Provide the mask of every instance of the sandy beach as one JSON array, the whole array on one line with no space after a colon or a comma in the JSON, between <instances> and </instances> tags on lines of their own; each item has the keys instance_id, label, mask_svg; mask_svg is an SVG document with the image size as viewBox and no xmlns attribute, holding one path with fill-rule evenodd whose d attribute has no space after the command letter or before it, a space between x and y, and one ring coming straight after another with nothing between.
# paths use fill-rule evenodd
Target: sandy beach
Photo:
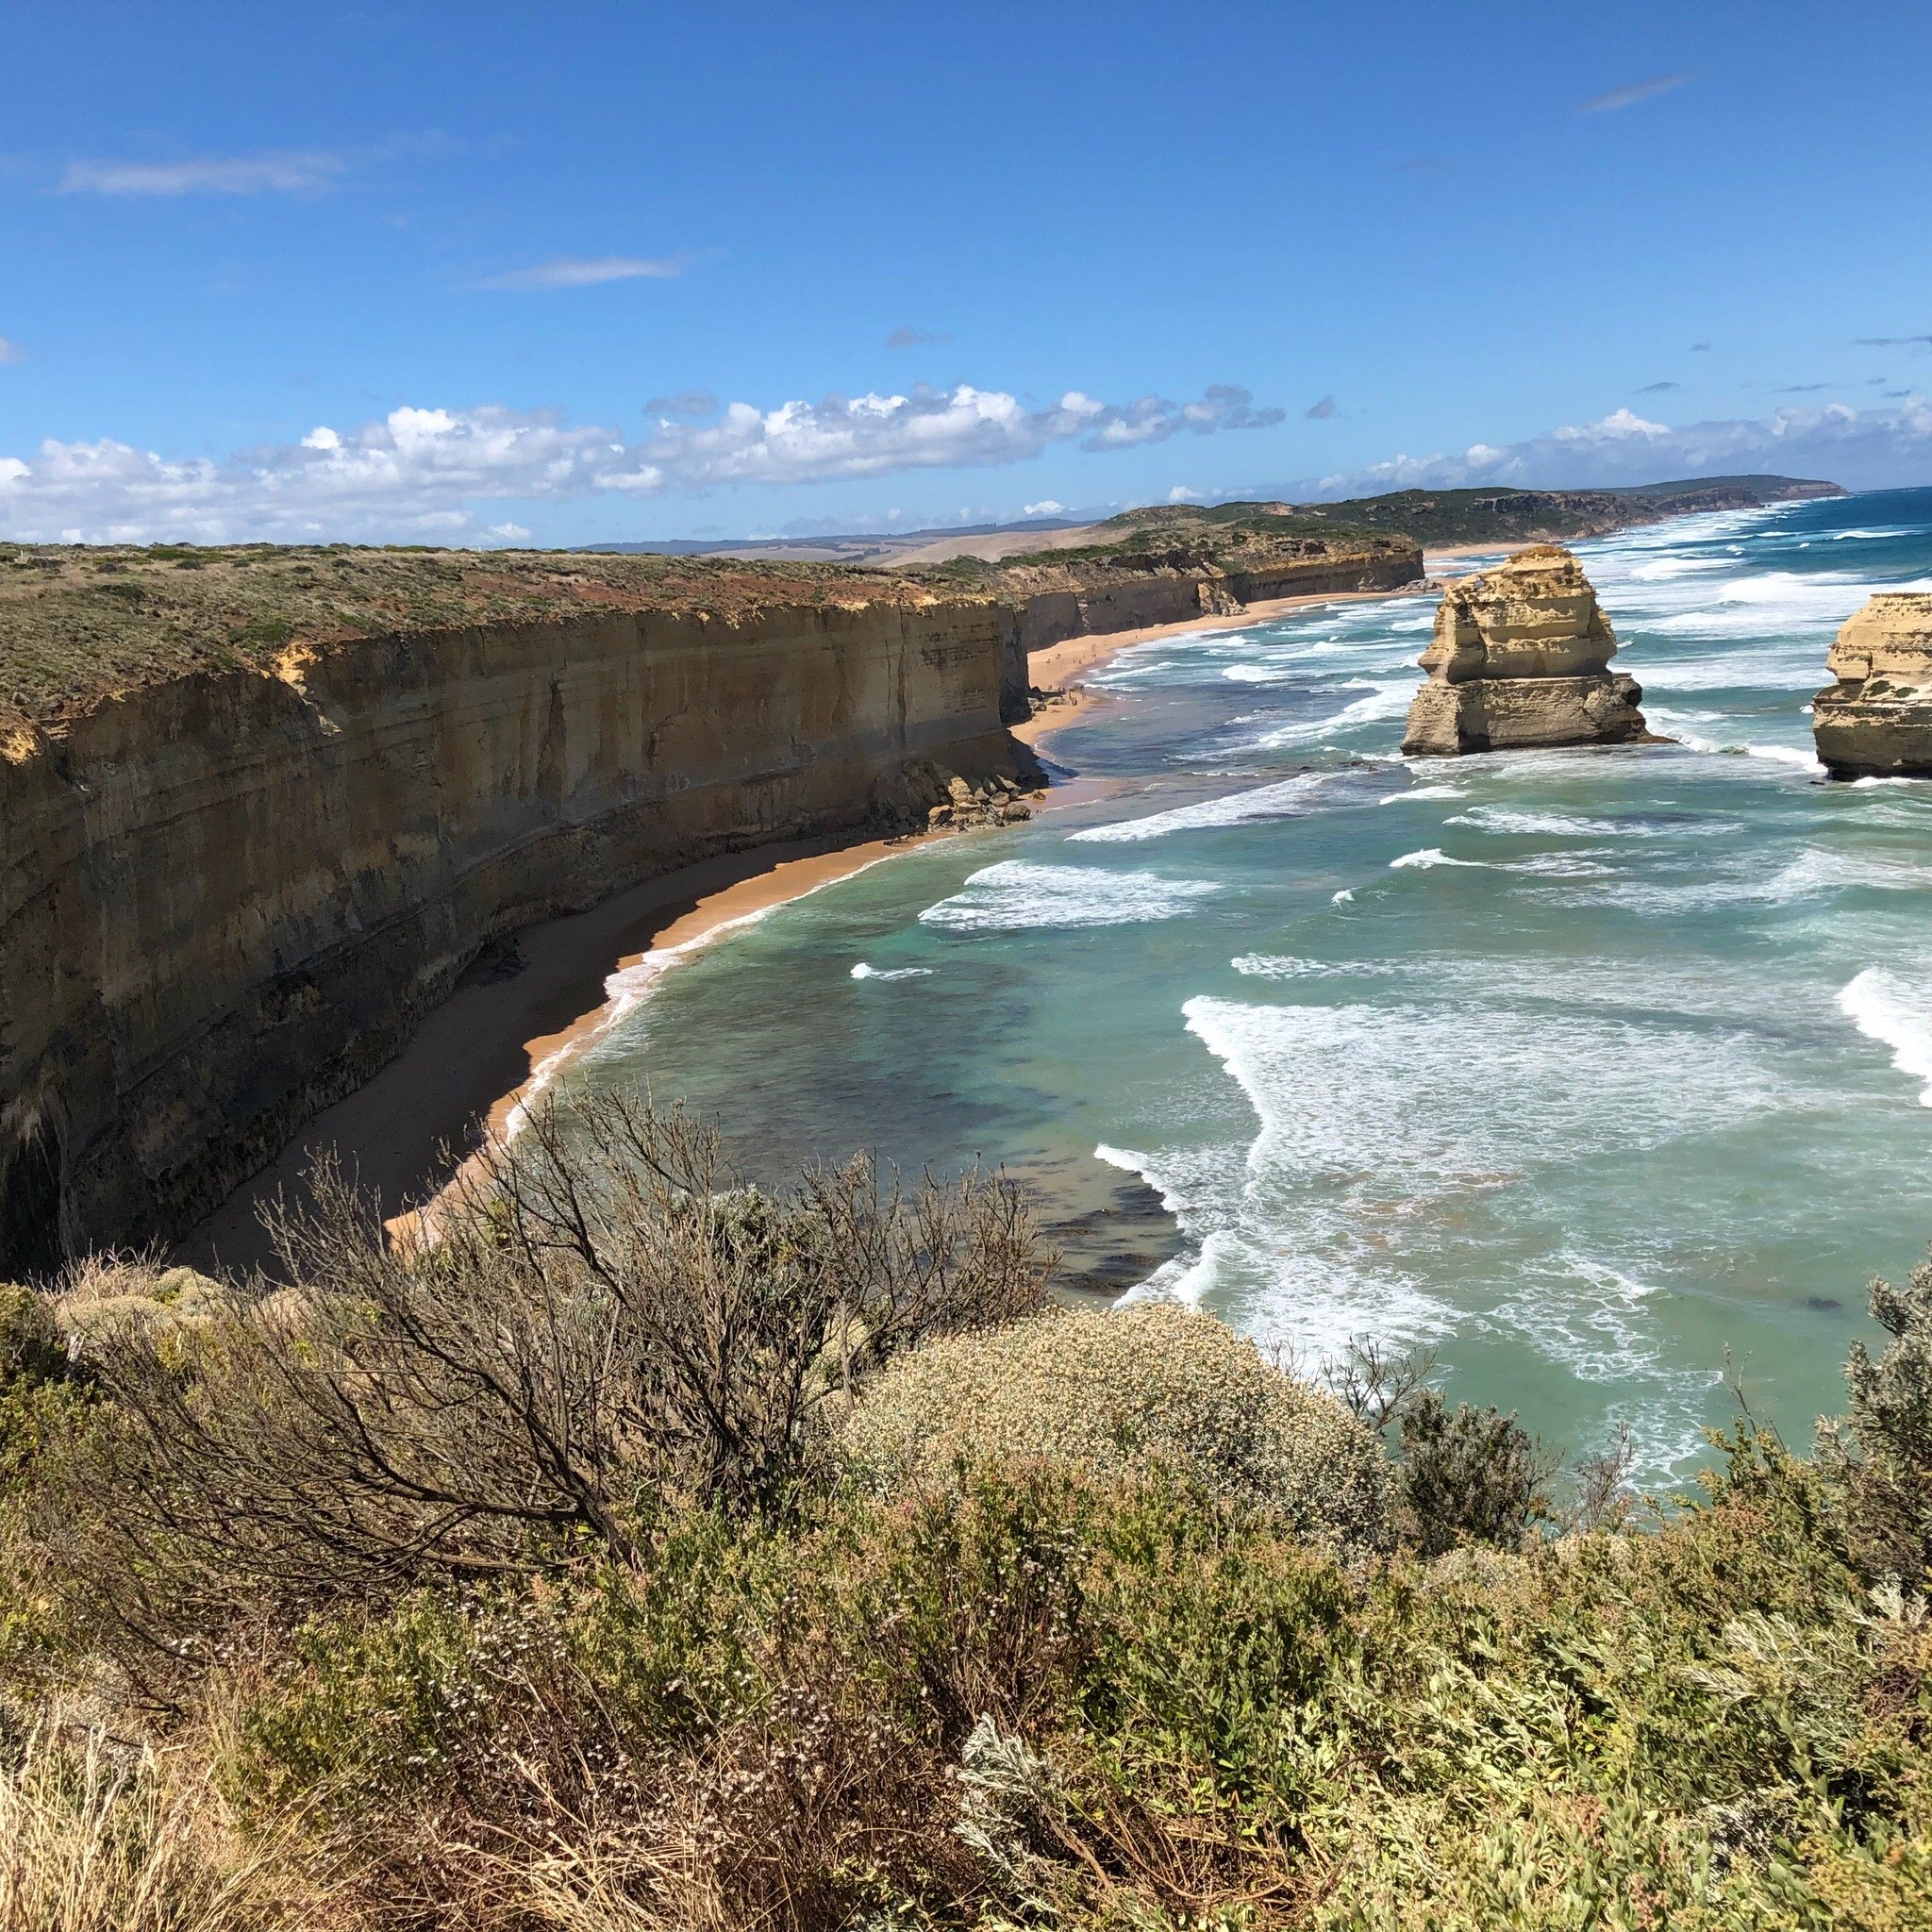
<instances>
[{"instance_id":1,"label":"sandy beach","mask_svg":"<svg viewBox=\"0 0 1932 1932\"><path fill-rule=\"evenodd\" d=\"M392 1218L428 1200L487 1135L503 1136L516 1115L607 1027L632 1010L653 977L729 930L902 852L946 838L991 839L991 832L942 832L842 843L834 839L773 845L706 860L643 883L586 913L543 922L490 950L425 1021L407 1047L368 1083L313 1118L270 1166L245 1183L175 1250L176 1258L195 1266L248 1269L270 1259L258 1208L280 1193L297 1196L304 1174L319 1153L337 1148ZM1013 738L1035 747L1107 700L1081 680L1126 646L1167 636L1255 624L1296 608L1392 594L1377 591L1304 596L1256 604L1243 613L1074 639L1031 655L1033 685L1068 694L1013 730ZM1036 810L1087 802L1105 787L1059 770Z\"/></svg>"}]
</instances>

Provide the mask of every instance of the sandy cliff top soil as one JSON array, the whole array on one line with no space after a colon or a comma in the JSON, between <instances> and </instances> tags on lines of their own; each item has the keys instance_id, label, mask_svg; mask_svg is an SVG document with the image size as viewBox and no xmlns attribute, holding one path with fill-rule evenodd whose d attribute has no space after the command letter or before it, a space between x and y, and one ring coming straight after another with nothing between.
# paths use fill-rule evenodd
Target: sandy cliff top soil
<instances>
[{"instance_id":1,"label":"sandy cliff top soil","mask_svg":"<svg viewBox=\"0 0 1932 1932\"><path fill-rule=\"evenodd\" d=\"M379 636L406 636L475 625L553 621L609 610L702 613L732 622L781 605L854 609L882 602L912 608L931 602L935 589L915 579L835 566L681 557L280 546L110 548L0 544L0 720L57 725L111 695L204 669L271 668L291 644L323 646ZM943 593L956 600L969 588L951 585Z\"/></svg>"}]
</instances>

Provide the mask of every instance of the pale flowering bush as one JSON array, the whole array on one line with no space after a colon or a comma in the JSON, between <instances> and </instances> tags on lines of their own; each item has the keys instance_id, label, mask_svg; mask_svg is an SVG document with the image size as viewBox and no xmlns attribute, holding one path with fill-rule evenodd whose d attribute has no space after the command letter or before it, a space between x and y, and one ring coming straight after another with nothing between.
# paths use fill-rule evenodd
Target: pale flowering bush
<instances>
[{"instance_id":1,"label":"pale flowering bush","mask_svg":"<svg viewBox=\"0 0 1932 1932\"><path fill-rule=\"evenodd\" d=\"M1254 1344L1213 1319L1171 1304L1151 1302L1107 1312L1059 1310L999 1328L934 1340L891 1364L862 1391L839 1433L839 1452L857 1485L875 1492L946 1485L962 1470L1015 1459L1074 1464L1104 1474L1158 1467L1179 1471L1218 1495L1276 1512L1296 1536L1350 1553L1389 1548L1392 1541L1392 1477L1377 1436L1327 1393L1296 1381L1272 1366Z\"/></svg>"}]
</instances>

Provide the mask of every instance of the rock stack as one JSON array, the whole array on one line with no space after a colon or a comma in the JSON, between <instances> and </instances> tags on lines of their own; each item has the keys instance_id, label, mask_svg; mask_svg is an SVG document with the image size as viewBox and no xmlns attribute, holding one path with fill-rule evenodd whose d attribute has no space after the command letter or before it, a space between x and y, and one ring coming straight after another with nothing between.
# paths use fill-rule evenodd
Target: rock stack
<instances>
[{"instance_id":1,"label":"rock stack","mask_svg":"<svg viewBox=\"0 0 1932 1932\"><path fill-rule=\"evenodd\" d=\"M1405 754L1447 756L1504 749L1626 741L1648 737L1635 680L1607 668L1618 646L1592 588L1574 556L1557 545L1522 550L1496 568L1450 585L1439 607L1431 643L1419 661L1429 675L1411 705L1402 749Z\"/></svg>"},{"instance_id":2,"label":"rock stack","mask_svg":"<svg viewBox=\"0 0 1932 1932\"><path fill-rule=\"evenodd\" d=\"M1812 707L1817 755L1834 779L1872 776L1932 776L1932 594L1907 591L1875 593L1840 629L1825 663L1837 681L1817 694Z\"/></svg>"}]
</instances>

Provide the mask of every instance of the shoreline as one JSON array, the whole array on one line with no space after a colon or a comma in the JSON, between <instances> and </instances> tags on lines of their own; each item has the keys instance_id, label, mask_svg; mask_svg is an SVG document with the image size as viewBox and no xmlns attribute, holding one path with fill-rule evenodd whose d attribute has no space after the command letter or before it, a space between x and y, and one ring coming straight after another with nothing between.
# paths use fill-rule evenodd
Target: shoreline
<instances>
[{"instance_id":1,"label":"shoreline","mask_svg":"<svg viewBox=\"0 0 1932 1932\"><path fill-rule=\"evenodd\" d=\"M391 1060L360 1087L310 1119L269 1164L242 1184L171 1250L174 1260L203 1268L258 1268L272 1258L256 1209L282 1193L296 1197L310 1161L332 1148L377 1200L390 1225L408 1225L439 1199L491 1140L505 1138L525 1109L604 1033L629 1014L663 972L727 933L899 854L977 833L941 830L843 841L835 834L715 857L644 882L588 911L539 922L486 950ZM1067 697L1010 729L1030 749L1108 701L1080 681L1127 646L1190 632L1236 628L1318 605L1403 596L1402 590L1302 595L1256 603L1243 612L1071 639L1028 655L1030 681L1061 678ZM1111 787L1070 773L1054 776L1036 811L1087 803Z\"/></svg>"}]
</instances>

